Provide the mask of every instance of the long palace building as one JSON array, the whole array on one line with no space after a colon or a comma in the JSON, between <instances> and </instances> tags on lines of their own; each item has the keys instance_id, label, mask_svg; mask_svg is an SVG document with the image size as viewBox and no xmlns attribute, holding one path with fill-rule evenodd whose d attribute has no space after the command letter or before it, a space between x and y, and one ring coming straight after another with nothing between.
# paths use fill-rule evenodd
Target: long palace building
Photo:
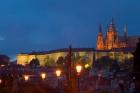
<instances>
[{"instance_id":1,"label":"long palace building","mask_svg":"<svg viewBox=\"0 0 140 93\"><path fill-rule=\"evenodd\" d=\"M97 40L96 49L92 48L72 48L73 55L72 55L73 61L78 61L87 63L91 66L93 65L96 60L104 56L108 56L109 58L118 60L120 62L125 62L125 60L132 60L133 58L132 52L134 52L136 47L136 44L138 41L139 36L128 36L127 31L126 25L124 28L124 32L123 30L124 35L122 36L121 37L117 31L116 32L115 25L113 19L112 20L112 21L108 28L108 30L106 33L105 39L103 36L102 29L101 25L99 28L98 37L97 35ZM40 63L41 66L45 66L48 63L53 63L50 65L55 65L58 59L61 57L65 58L67 56L69 48L64 48L62 49L54 50L50 51L38 52L25 53L21 53L17 55L17 63L22 65L26 65L30 63L30 61L34 59L38 59Z\"/></svg>"}]
</instances>

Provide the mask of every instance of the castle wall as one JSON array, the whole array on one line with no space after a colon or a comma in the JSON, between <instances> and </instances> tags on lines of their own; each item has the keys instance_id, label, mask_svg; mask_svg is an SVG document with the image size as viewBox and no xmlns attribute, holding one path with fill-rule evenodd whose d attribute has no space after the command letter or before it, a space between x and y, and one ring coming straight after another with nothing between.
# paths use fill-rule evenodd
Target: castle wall
<instances>
[{"instance_id":1,"label":"castle wall","mask_svg":"<svg viewBox=\"0 0 140 93\"><path fill-rule=\"evenodd\" d=\"M59 57L63 57L63 58L69 53L67 52L56 52L58 53L54 53L39 55L35 55L21 54L17 55L17 64L19 64L24 65L29 64L32 59L37 58L39 61L41 66L45 66L46 62L50 59L53 59L56 64L56 60L57 61ZM82 58L80 59L86 58L84 57L88 57L90 61L91 62L88 62L91 67L93 63L93 52L92 51L90 52L73 52L74 57L75 56L78 56Z\"/></svg>"}]
</instances>

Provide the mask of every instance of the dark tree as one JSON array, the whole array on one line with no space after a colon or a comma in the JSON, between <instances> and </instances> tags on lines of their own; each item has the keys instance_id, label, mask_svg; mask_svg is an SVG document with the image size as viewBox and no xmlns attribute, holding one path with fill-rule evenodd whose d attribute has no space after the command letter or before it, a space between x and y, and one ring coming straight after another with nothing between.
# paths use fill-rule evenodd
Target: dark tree
<instances>
[{"instance_id":1,"label":"dark tree","mask_svg":"<svg viewBox=\"0 0 140 93\"><path fill-rule=\"evenodd\" d=\"M32 59L29 64L31 68L36 68L41 65L40 64L40 63L38 59L36 58L34 59Z\"/></svg>"},{"instance_id":2,"label":"dark tree","mask_svg":"<svg viewBox=\"0 0 140 93\"><path fill-rule=\"evenodd\" d=\"M120 67L117 60L115 60L112 62L112 66L111 70L115 71L116 72L120 71Z\"/></svg>"},{"instance_id":3,"label":"dark tree","mask_svg":"<svg viewBox=\"0 0 140 93\"><path fill-rule=\"evenodd\" d=\"M135 78L136 92L134 93L140 93L140 39L139 37L139 42L137 43L137 47L134 53L133 52L134 58L133 71L133 75Z\"/></svg>"},{"instance_id":4,"label":"dark tree","mask_svg":"<svg viewBox=\"0 0 140 93\"><path fill-rule=\"evenodd\" d=\"M59 58L58 56L57 65L59 66L63 66L64 64L64 59L61 55Z\"/></svg>"},{"instance_id":5,"label":"dark tree","mask_svg":"<svg viewBox=\"0 0 140 93\"><path fill-rule=\"evenodd\" d=\"M134 57L134 61L133 70L134 73L140 73L140 39L139 37L139 42L137 43L137 47L135 52L133 53Z\"/></svg>"},{"instance_id":6,"label":"dark tree","mask_svg":"<svg viewBox=\"0 0 140 93\"><path fill-rule=\"evenodd\" d=\"M110 67L111 69L112 65L112 64L114 60L109 58L108 56L104 56L100 58L96 61L95 66L96 67L102 68L103 67Z\"/></svg>"},{"instance_id":7,"label":"dark tree","mask_svg":"<svg viewBox=\"0 0 140 93\"><path fill-rule=\"evenodd\" d=\"M118 72L120 69L120 67L117 60L112 59L107 56L104 56L100 58L94 63L94 65L97 69L99 72L100 70L103 71L101 70L106 71L113 72L115 75L117 71Z\"/></svg>"}]
</instances>

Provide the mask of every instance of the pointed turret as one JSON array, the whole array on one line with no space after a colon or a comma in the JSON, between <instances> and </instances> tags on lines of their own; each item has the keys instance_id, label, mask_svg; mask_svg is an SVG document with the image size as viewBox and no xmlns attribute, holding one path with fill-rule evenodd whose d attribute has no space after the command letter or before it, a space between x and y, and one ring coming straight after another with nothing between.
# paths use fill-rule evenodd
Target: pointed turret
<instances>
[{"instance_id":1,"label":"pointed turret","mask_svg":"<svg viewBox=\"0 0 140 93\"><path fill-rule=\"evenodd\" d=\"M96 49L99 50L104 50L104 40L103 39L102 28L100 24L99 29L97 40L97 43L96 46L97 44Z\"/></svg>"},{"instance_id":2,"label":"pointed turret","mask_svg":"<svg viewBox=\"0 0 140 93\"><path fill-rule=\"evenodd\" d=\"M111 32L115 32L115 26L114 21L114 17L112 17L112 20L110 25L109 26L108 31Z\"/></svg>"},{"instance_id":3,"label":"pointed turret","mask_svg":"<svg viewBox=\"0 0 140 93\"><path fill-rule=\"evenodd\" d=\"M114 17L112 16L111 26L112 25L114 25Z\"/></svg>"},{"instance_id":4,"label":"pointed turret","mask_svg":"<svg viewBox=\"0 0 140 93\"><path fill-rule=\"evenodd\" d=\"M126 45L127 47L128 43L128 38L127 27L125 23L124 27L123 31L124 29L124 42Z\"/></svg>"},{"instance_id":5,"label":"pointed turret","mask_svg":"<svg viewBox=\"0 0 140 93\"><path fill-rule=\"evenodd\" d=\"M103 33L102 32L102 27L100 23L99 28L99 32Z\"/></svg>"}]
</instances>

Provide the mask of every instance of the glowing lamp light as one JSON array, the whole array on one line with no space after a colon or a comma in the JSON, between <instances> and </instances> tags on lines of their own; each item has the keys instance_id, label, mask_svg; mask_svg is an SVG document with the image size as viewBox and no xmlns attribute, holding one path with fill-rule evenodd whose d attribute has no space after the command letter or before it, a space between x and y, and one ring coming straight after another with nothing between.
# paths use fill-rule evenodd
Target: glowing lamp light
<instances>
[{"instance_id":1,"label":"glowing lamp light","mask_svg":"<svg viewBox=\"0 0 140 93\"><path fill-rule=\"evenodd\" d=\"M81 65L77 65L76 68L77 73L79 74L81 72L82 68L82 66Z\"/></svg>"},{"instance_id":2,"label":"glowing lamp light","mask_svg":"<svg viewBox=\"0 0 140 93\"><path fill-rule=\"evenodd\" d=\"M43 80L46 78L46 74L44 73L43 74L42 72L41 77Z\"/></svg>"},{"instance_id":3,"label":"glowing lamp light","mask_svg":"<svg viewBox=\"0 0 140 93\"><path fill-rule=\"evenodd\" d=\"M2 81L0 78L0 83L1 85Z\"/></svg>"},{"instance_id":4,"label":"glowing lamp light","mask_svg":"<svg viewBox=\"0 0 140 93\"><path fill-rule=\"evenodd\" d=\"M24 75L24 80L27 81L29 80L29 76L28 75Z\"/></svg>"},{"instance_id":5,"label":"glowing lamp light","mask_svg":"<svg viewBox=\"0 0 140 93\"><path fill-rule=\"evenodd\" d=\"M60 77L61 73L61 70L56 70L56 76L59 77Z\"/></svg>"},{"instance_id":6,"label":"glowing lamp light","mask_svg":"<svg viewBox=\"0 0 140 93\"><path fill-rule=\"evenodd\" d=\"M89 68L91 66L89 64L85 64L85 68Z\"/></svg>"}]
</instances>

